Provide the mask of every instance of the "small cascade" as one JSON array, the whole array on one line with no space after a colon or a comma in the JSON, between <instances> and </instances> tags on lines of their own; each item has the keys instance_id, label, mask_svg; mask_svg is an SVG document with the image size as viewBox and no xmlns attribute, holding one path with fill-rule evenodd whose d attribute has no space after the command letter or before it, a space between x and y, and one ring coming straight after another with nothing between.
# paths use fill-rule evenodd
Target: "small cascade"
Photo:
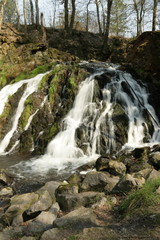
<instances>
[{"instance_id":1,"label":"small cascade","mask_svg":"<svg viewBox=\"0 0 160 240\"><path fill-rule=\"evenodd\" d=\"M72 108L62 121L61 126L61 130L49 143L46 150L46 153L41 157L32 159L29 161L18 165L18 169L22 168L25 172L27 168L28 171L45 173L51 169L73 169L93 160L95 161L100 155L110 154L115 155L120 151L124 149L131 149L146 146L151 146L160 142L159 125L159 121L152 106L148 102L148 94L145 86L134 80L130 74L120 71L110 67L87 78L81 84ZM23 110L25 99L33 92L37 90L38 83L43 76L39 75L40 76L27 83L26 89L19 103L14 119L12 128L5 137L0 144L0 152L3 153L8 145L11 137L17 128L18 120ZM37 113L38 109L29 117L25 130L27 130L35 114ZM40 105L40 109L46 100Z\"/></svg>"},{"instance_id":2,"label":"small cascade","mask_svg":"<svg viewBox=\"0 0 160 240\"><path fill-rule=\"evenodd\" d=\"M0 92L1 108L0 110L2 114L6 102L7 102L9 96L14 94L23 84L26 84L26 88L18 104L18 106L15 114L12 121L12 126L8 133L5 136L0 143L0 153L1 155L6 154L8 154L8 152L5 152L6 148L7 148L14 133L17 129L19 119L24 109L24 105L25 101L29 95L30 96L33 92L36 92L38 88L38 86L41 80L47 73L43 74L40 74L33 78L27 80L23 80L17 83L11 84L13 85L8 85L1 90ZM16 147L16 146L18 143L16 142L14 146ZM12 151L14 148L14 147L12 147Z\"/></svg>"}]
</instances>

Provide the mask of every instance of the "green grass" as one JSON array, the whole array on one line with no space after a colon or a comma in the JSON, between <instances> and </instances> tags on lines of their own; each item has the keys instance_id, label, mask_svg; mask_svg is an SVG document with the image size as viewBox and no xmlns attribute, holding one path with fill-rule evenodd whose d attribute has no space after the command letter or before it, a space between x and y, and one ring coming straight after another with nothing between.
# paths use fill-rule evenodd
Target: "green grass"
<instances>
[{"instance_id":1,"label":"green grass","mask_svg":"<svg viewBox=\"0 0 160 240\"><path fill-rule=\"evenodd\" d=\"M139 211L146 211L148 207L153 206L160 204L160 194L156 193L156 189L160 186L160 178L157 179L148 181L147 181L142 188L128 195L128 196L121 204L119 208L120 213L124 214L126 215L131 214L138 210Z\"/></svg>"}]
</instances>

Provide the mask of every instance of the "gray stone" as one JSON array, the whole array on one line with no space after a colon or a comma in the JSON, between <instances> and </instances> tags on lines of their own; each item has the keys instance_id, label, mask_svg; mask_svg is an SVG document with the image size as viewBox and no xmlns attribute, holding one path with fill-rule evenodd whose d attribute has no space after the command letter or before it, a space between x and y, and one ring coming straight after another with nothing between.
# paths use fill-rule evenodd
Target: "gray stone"
<instances>
[{"instance_id":1,"label":"gray stone","mask_svg":"<svg viewBox=\"0 0 160 240\"><path fill-rule=\"evenodd\" d=\"M51 182L47 182L40 190L47 190L48 191L50 195L53 200L55 199L55 192L57 188L58 188L61 183L59 182L53 181L49 181Z\"/></svg>"},{"instance_id":2,"label":"gray stone","mask_svg":"<svg viewBox=\"0 0 160 240\"><path fill-rule=\"evenodd\" d=\"M28 215L35 212L48 210L52 205L53 203L52 199L48 191L44 189L41 189L37 191L37 194L39 194L39 199L33 204L28 208L26 212Z\"/></svg>"},{"instance_id":3,"label":"gray stone","mask_svg":"<svg viewBox=\"0 0 160 240\"><path fill-rule=\"evenodd\" d=\"M5 213L3 218L6 222L7 224L9 223L11 224L14 218L16 218L14 222L20 224L23 218L22 219L22 214L28 209L29 209L31 205L35 203L38 199L39 198L38 194L34 193L25 193L27 194L23 194L12 196L10 206ZM18 216L19 215L21 216Z\"/></svg>"},{"instance_id":4,"label":"gray stone","mask_svg":"<svg viewBox=\"0 0 160 240\"><path fill-rule=\"evenodd\" d=\"M10 187L5 187L1 189L0 192L0 197L9 196L13 196L13 189Z\"/></svg>"},{"instance_id":5,"label":"gray stone","mask_svg":"<svg viewBox=\"0 0 160 240\"><path fill-rule=\"evenodd\" d=\"M151 168L148 168L144 169L140 171L134 173L131 175L135 178L141 178L142 177L146 180L149 176L153 169Z\"/></svg>"},{"instance_id":6,"label":"gray stone","mask_svg":"<svg viewBox=\"0 0 160 240\"><path fill-rule=\"evenodd\" d=\"M72 211L64 216L60 218L57 218L54 223L57 227L71 227L80 229L85 227L89 227L98 225L97 223L96 216L93 211L92 209L83 207L81 207L77 209L73 211Z\"/></svg>"},{"instance_id":7,"label":"gray stone","mask_svg":"<svg viewBox=\"0 0 160 240\"><path fill-rule=\"evenodd\" d=\"M36 238L34 237L25 236L20 239L21 240L36 240Z\"/></svg>"},{"instance_id":8,"label":"gray stone","mask_svg":"<svg viewBox=\"0 0 160 240\"><path fill-rule=\"evenodd\" d=\"M89 172L88 174L87 172L85 179L83 181L81 186L82 190L89 191L97 191L102 192L104 191L104 187L111 182L111 177L109 173L99 172Z\"/></svg>"},{"instance_id":9,"label":"gray stone","mask_svg":"<svg viewBox=\"0 0 160 240\"><path fill-rule=\"evenodd\" d=\"M34 221L37 222L41 223L45 225L52 225L55 220L57 217L57 216L50 212L46 212L45 211L41 212L38 216L38 217L35 218Z\"/></svg>"},{"instance_id":10,"label":"gray stone","mask_svg":"<svg viewBox=\"0 0 160 240\"><path fill-rule=\"evenodd\" d=\"M50 207L49 212L50 212L56 215L56 217L59 211L60 211L60 207L58 203L57 202L55 203Z\"/></svg>"},{"instance_id":11,"label":"gray stone","mask_svg":"<svg viewBox=\"0 0 160 240\"><path fill-rule=\"evenodd\" d=\"M158 170L160 169L160 152L156 152L154 153L149 156L149 160L152 165Z\"/></svg>"},{"instance_id":12,"label":"gray stone","mask_svg":"<svg viewBox=\"0 0 160 240\"><path fill-rule=\"evenodd\" d=\"M9 175L6 171L5 169L0 169L0 183L2 183L2 185L6 185L11 184L13 180L11 176L9 176Z\"/></svg>"},{"instance_id":13,"label":"gray stone","mask_svg":"<svg viewBox=\"0 0 160 240\"><path fill-rule=\"evenodd\" d=\"M50 229L44 232L40 239L41 240L51 240L56 239L56 237L59 233L61 230L57 228L53 228L51 229Z\"/></svg>"},{"instance_id":14,"label":"gray stone","mask_svg":"<svg viewBox=\"0 0 160 240\"><path fill-rule=\"evenodd\" d=\"M94 202L95 203L104 197L105 195L104 193L94 192L81 192L83 193L71 194L62 194L57 197L57 201L58 201L60 206L62 210L72 210L82 206L87 207L91 206Z\"/></svg>"},{"instance_id":15,"label":"gray stone","mask_svg":"<svg viewBox=\"0 0 160 240\"><path fill-rule=\"evenodd\" d=\"M112 193L125 194L132 190L132 189L137 188L138 185L136 180L132 175L128 174L125 175L125 176L121 178L117 185L113 188Z\"/></svg>"},{"instance_id":16,"label":"gray stone","mask_svg":"<svg viewBox=\"0 0 160 240\"><path fill-rule=\"evenodd\" d=\"M160 171L158 171L154 169L153 169L149 175L147 180L152 180L160 178Z\"/></svg>"},{"instance_id":17,"label":"gray stone","mask_svg":"<svg viewBox=\"0 0 160 240\"><path fill-rule=\"evenodd\" d=\"M120 176L125 175L126 171L126 166L121 162L116 161L112 160L111 159L108 163L108 171L112 174L118 176L116 175Z\"/></svg>"}]
</instances>

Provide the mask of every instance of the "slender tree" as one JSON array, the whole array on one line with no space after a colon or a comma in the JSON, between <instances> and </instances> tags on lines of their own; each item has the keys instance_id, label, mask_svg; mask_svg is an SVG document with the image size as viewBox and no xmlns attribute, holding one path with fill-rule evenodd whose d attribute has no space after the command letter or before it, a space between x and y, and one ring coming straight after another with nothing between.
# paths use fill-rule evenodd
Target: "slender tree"
<instances>
[{"instance_id":1,"label":"slender tree","mask_svg":"<svg viewBox=\"0 0 160 240\"><path fill-rule=\"evenodd\" d=\"M142 22L144 17L145 11L145 0L133 0L133 4L135 12L136 12L137 24L137 36L141 34L142 32Z\"/></svg>"},{"instance_id":2,"label":"slender tree","mask_svg":"<svg viewBox=\"0 0 160 240\"><path fill-rule=\"evenodd\" d=\"M1 31L3 21L4 9L5 3L6 5L7 0L2 0L0 3L0 29Z\"/></svg>"},{"instance_id":3,"label":"slender tree","mask_svg":"<svg viewBox=\"0 0 160 240\"><path fill-rule=\"evenodd\" d=\"M69 15L68 11L69 13L68 8L68 0L64 0L64 12L65 18L64 16L65 20L64 18L65 22L65 30L68 31L69 25Z\"/></svg>"},{"instance_id":4,"label":"slender tree","mask_svg":"<svg viewBox=\"0 0 160 240\"><path fill-rule=\"evenodd\" d=\"M24 20L25 34L26 36L27 32L27 26L26 13L26 0L23 0L23 10Z\"/></svg>"},{"instance_id":5,"label":"slender tree","mask_svg":"<svg viewBox=\"0 0 160 240\"><path fill-rule=\"evenodd\" d=\"M88 32L89 26L89 6L91 2L91 0L90 0L87 2L86 9L87 7L86 12L86 32Z\"/></svg>"},{"instance_id":6,"label":"slender tree","mask_svg":"<svg viewBox=\"0 0 160 240\"><path fill-rule=\"evenodd\" d=\"M99 1L97 0L95 0L96 10L97 16L97 20L99 29L99 33L102 34L101 22L100 19L99 6Z\"/></svg>"},{"instance_id":7,"label":"slender tree","mask_svg":"<svg viewBox=\"0 0 160 240\"><path fill-rule=\"evenodd\" d=\"M155 31L156 29L156 24L157 12L158 0L153 0L153 13L152 26L152 31Z\"/></svg>"},{"instance_id":8,"label":"slender tree","mask_svg":"<svg viewBox=\"0 0 160 240\"><path fill-rule=\"evenodd\" d=\"M108 43L109 32L110 28L110 23L111 15L111 11L113 0L107 0L107 18L106 25L105 38L105 42Z\"/></svg>"},{"instance_id":9,"label":"slender tree","mask_svg":"<svg viewBox=\"0 0 160 240\"><path fill-rule=\"evenodd\" d=\"M76 7L75 0L71 0L72 10L71 17L70 26L70 30L72 30L74 26L75 19Z\"/></svg>"},{"instance_id":10,"label":"slender tree","mask_svg":"<svg viewBox=\"0 0 160 240\"><path fill-rule=\"evenodd\" d=\"M15 4L17 17L16 23L17 21L17 27L19 31L20 27L20 14L17 0L15 0Z\"/></svg>"},{"instance_id":11,"label":"slender tree","mask_svg":"<svg viewBox=\"0 0 160 240\"><path fill-rule=\"evenodd\" d=\"M38 2L40 1L36 0L35 1L36 15L36 26L39 26L39 6Z\"/></svg>"},{"instance_id":12,"label":"slender tree","mask_svg":"<svg viewBox=\"0 0 160 240\"><path fill-rule=\"evenodd\" d=\"M29 0L30 6L31 18L31 22L33 26L34 24L34 9L32 0Z\"/></svg>"}]
</instances>

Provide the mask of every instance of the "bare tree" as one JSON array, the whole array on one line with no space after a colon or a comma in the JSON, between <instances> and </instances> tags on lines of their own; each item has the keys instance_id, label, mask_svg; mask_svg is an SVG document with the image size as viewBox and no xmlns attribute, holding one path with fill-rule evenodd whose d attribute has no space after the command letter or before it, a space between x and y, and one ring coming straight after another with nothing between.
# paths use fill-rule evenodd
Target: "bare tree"
<instances>
[{"instance_id":1,"label":"bare tree","mask_svg":"<svg viewBox=\"0 0 160 240\"><path fill-rule=\"evenodd\" d=\"M35 0L36 16L36 26L39 26L39 9L38 0Z\"/></svg>"},{"instance_id":2,"label":"bare tree","mask_svg":"<svg viewBox=\"0 0 160 240\"><path fill-rule=\"evenodd\" d=\"M64 8L65 22L65 30L68 31L69 25L69 19L68 6L68 0L64 0Z\"/></svg>"},{"instance_id":3,"label":"bare tree","mask_svg":"<svg viewBox=\"0 0 160 240\"><path fill-rule=\"evenodd\" d=\"M75 17L76 8L75 4L75 0L71 0L72 8L71 18L70 25L70 30L73 29L74 25Z\"/></svg>"},{"instance_id":4,"label":"bare tree","mask_svg":"<svg viewBox=\"0 0 160 240\"><path fill-rule=\"evenodd\" d=\"M30 4L31 18L31 22L33 26L34 24L34 9L32 0L29 0Z\"/></svg>"},{"instance_id":5,"label":"bare tree","mask_svg":"<svg viewBox=\"0 0 160 240\"><path fill-rule=\"evenodd\" d=\"M17 0L15 0L16 11L17 15L17 27L19 31L20 25L20 14L18 6L18 4Z\"/></svg>"},{"instance_id":6,"label":"bare tree","mask_svg":"<svg viewBox=\"0 0 160 240\"><path fill-rule=\"evenodd\" d=\"M134 9L136 13L137 23L137 36L141 34L142 32L142 23L145 11L145 0L133 0Z\"/></svg>"},{"instance_id":7,"label":"bare tree","mask_svg":"<svg viewBox=\"0 0 160 240\"><path fill-rule=\"evenodd\" d=\"M23 10L24 20L25 34L26 36L27 32L27 27L26 14L26 0L23 0Z\"/></svg>"},{"instance_id":8,"label":"bare tree","mask_svg":"<svg viewBox=\"0 0 160 240\"><path fill-rule=\"evenodd\" d=\"M97 20L99 29L99 33L102 34L101 22L100 19L99 6L99 1L97 0L95 0L96 10L97 16Z\"/></svg>"},{"instance_id":9,"label":"bare tree","mask_svg":"<svg viewBox=\"0 0 160 240\"><path fill-rule=\"evenodd\" d=\"M157 12L158 0L153 0L153 13L152 26L152 31L155 31L156 29L156 24Z\"/></svg>"},{"instance_id":10,"label":"bare tree","mask_svg":"<svg viewBox=\"0 0 160 240\"><path fill-rule=\"evenodd\" d=\"M0 2L0 29L1 31L3 21L4 9L5 3L6 5L7 0L4 0Z\"/></svg>"},{"instance_id":11,"label":"bare tree","mask_svg":"<svg viewBox=\"0 0 160 240\"><path fill-rule=\"evenodd\" d=\"M91 2L91 0L89 0L87 3L86 8L87 6L86 17L86 32L88 32L89 24L89 6Z\"/></svg>"},{"instance_id":12,"label":"bare tree","mask_svg":"<svg viewBox=\"0 0 160 240\"><path fill-rule=\"evenodd\" d=\"M102 32L105 33L106 21L106 15L104 5L102 0L100 0L100 4L102 9L102 20L103 18L102 22L103 24L102 27L103 25L102 30L103 28Z\"/></svg>"},{"instance_id":13,"label":"bare tree","mask_svg":"<svg viewBox=\"0 0 160 240\"><path fill-rule=\"evenodd\" d=\"M111 11L113 0L108 0L107 3L107 17L106 28L105 35L106 43L108 43L108 39L109 35L110 25Z\"/></svg>"}]
</instances>

